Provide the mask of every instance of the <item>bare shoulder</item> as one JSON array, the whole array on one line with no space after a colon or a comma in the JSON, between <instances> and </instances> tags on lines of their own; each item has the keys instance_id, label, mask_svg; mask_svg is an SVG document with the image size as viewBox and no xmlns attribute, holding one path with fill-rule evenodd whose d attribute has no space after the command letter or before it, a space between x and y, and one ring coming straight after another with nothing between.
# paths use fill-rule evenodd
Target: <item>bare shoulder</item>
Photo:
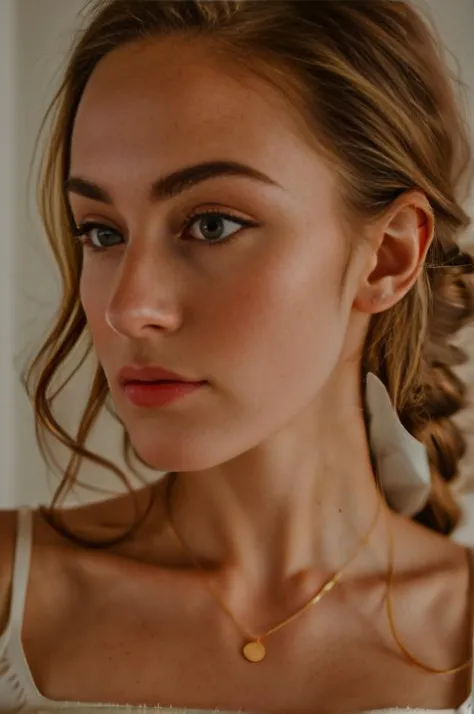
<instances>
[{"instance_id":1,"label":"bare shoulder","mask_svg":"<svg viewBox=\"0 0 474 714\"><path fill-rule=\"evenodd\" d=\"M48 516L48 509L32 508L32 555L29 565L26 610L26 632L34 639L40 641L55 631L55 626L62 626L71 606L77 599L77 592L86 591L89 595L95 581L114 572L123 560L117 560L117 556L125 555L134 558L134 541L103 549L88 548L81 544L81 539L99 543L116 538L134 523L136 516L133 500L129 495L77 506L62 508L55 512L52 521ZM13 510L0 511L0 635L4 632L10 616L15 555L18 529L18 510ZM139 513L145 513L150 493L150 489L137 492ZM144 524L145 534L140 542L147 540L146 532L155 520L152 515Z\"/></svg>"},{"instance_id":2,"label":"bare shoulder","mask_svg":"<svg viewBox=\"0 0 474 714\"><path fill-rule=\"evenodd\" d=\"M5 510L0 512L0 634L4 632L8 622L11 606L14 566L18 529L18 522L19 514L18 510ZM52 530L41 525L42 520L38 510L32 509L34 539L38 536L39 543L43 546L54 545L58 543L58 537Z\"/></svg>"},{"instance_id":3,"label":"bare shoulder","mask_svg":"<svg viewBox=\"0 0 474 714\"><path fill-rule=\"evenodd\" d=\"M86 549L52 525L40 508L32 508L33 530L33 565L29 580L33 582L29 589L35 593L35 601L39 591L47 584L50 589L51 583L55 583L55 588L61 590L82 554L88 553ZM129 495L114 498L59 510L60 520L71 534L94 541L106 540L117 536L131 525L136 517L133 500ZM9 618L18 523L18 510L2 510L0 514L0 634L4 631ZM150 488L136 492L139 512L145 512L150 496ZM53 596L52 592L48 589L48 597ZM144 527L145 531L147 527L146 521ZM38 573L42 577L35 577Z\"/></svg>"},{"instance_id":4,"label":"bare shoulder","mask_svg":"<svg viewBox=\"0 0 474 714\"><path fill-rule=\"evenodd\" d=\"M403 641L411 652L425 662L436 668L445 669L457 666L470 658L472 652L474 597L473 568L473 556L469 549L457 543L453 539L411 521L397 530L395 541L395 577L398 570L399 576L394 578L393 609L395 620ZM469 677L469 672L465 669L461 676Z\"/></svg>"},{"instance_id":5,"label":"bare shoulder","mask_svg":"<svg viewBox=\"0 0 474 714\"><path fill-rule=\"evenodd\" d=\"M64 508L59 510L58 514L60 522L65 526L65 530L71 534L72 538L61 534L55 527L51 527L45 514L37 512L35 523L35 530L37 542L47 545L69 547L80 544L81 540L99 543L118 538L134 525L138 519L140 526L135 537L142 537L152 531L156 531L163 519L163 500L162 496L163 484L157 483L135 491L133 497L128 493L104 500L92 502L83 505ZM114 551L113 546L110 551Z\"/></svg>"},{"instance_id":6,"label":"bare shoulder","mask_svg":"<svg viewBox=\"0 0 474 714\"><path fill-rule=\"evenodd\" d=\"M0 633L3 632L7 624L10 607L10 596L13 566L16 538L18 512L14 510L5 510L0 512Z\"/></svg>"},{"instance_id":7,"label":"bare shoulder","mask_svg":"<svg viewBox=\"0 0 474 714\"><path fill-rule=\"evenodd\" d=\"M472 586L472 565L474 558L469 548L456 542L453 538L434 531L411 520L404 519L405 527L398 530L395 540L395 546L396 556L403 569L412 563L414 569L424 576L428 584L433 579L437 581L440 586L445 586L452 590L459 592L458 588L451 587L456 584L463 587L467 591ZM417 558L413 559L413 553L417 553Z\"/></svg>"}]
</instances>

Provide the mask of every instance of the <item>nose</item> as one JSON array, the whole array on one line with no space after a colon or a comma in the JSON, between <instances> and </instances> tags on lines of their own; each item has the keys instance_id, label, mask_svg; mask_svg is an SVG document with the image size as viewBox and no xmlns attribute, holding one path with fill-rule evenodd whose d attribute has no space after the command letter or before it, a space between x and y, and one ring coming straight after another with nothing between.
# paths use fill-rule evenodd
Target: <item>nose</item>
<instances>
[{"instance_id":1,"label":"nose","mask_svg":"<svg viewBox=\"0 0 474 714\"><path fill-rule=\"evenodd\" d=\"M132 339L138 339L160 330L174 331L180 323L176 286L176 275L168 259L167 263L156 256L131 254L124 257L106 309L105 319L110 328L122 336Z\"/></svg>"}]
</instances>

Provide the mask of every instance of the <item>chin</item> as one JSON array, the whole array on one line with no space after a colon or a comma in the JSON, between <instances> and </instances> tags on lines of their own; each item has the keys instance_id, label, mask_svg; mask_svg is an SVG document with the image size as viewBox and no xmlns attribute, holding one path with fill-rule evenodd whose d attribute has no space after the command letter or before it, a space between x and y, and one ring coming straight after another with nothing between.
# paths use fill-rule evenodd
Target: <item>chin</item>
<instances>
[{"instance_id":1,"label":"chin","mask_svg":"<svg viewBox=\"0 0 474 714\"><path fill-rule=\"evenodd\" d=\"M152 441L145 442L144 439L134 439L130 436L131 441L134 450L138 457L151 469L164 472L173 472L200 471L211 468L221 463L227 459L222 459L215 453L205 453L202 444L197 444L194 449L189 442L184 445L179 443L169 444L171 443L163 444Z\"/></svg>"},{"instance_id":2,"label":"chin","mask_svg":"<svg viewBox=\"0 0 474 714\"><path fill-rule=\"evenodd\" d=\"M149 419L123 418L122 423L128 434L130 441L137 456L151 469L165 472L180 471L205 471L226 463L257 447L265 436L258 439L258 429L251 419L247 421L245 431L240 427L244 420L240 417L229 420L214 414L209 418L199 418L194 415L180 415L174 420L170 414L166 422L162 419Z\"/></svg>"}]
</instances>

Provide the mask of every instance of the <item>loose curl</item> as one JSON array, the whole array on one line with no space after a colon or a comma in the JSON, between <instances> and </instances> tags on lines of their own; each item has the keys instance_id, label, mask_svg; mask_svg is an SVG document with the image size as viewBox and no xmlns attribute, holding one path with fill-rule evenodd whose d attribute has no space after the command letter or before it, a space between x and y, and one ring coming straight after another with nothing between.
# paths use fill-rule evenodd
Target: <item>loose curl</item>
<instances>
[{"instance_id":1,"label":"loose curl","mask_svg":"<svg viewBox=\"0 0 474 714\"><path fill-rule=\"evenodd\" d=\"M125 475L117 466L86 448L87 437L107 401L108 389L103 369L97 367L77 433L69 434L54 416L54 399L82 364L92 347L79 295L82 255L78 243L68 239L72 226L64 184L68 171L72 125L84 89L96 65L111 51L128 43L174 35L209 43L212 50L274 84L298 107L322 152L330 160L339 178L340 203L353 245L357 245L363 224L382 215L399 195L415 188L425 193L435 218L435 234L417 282L404 298L386 312L372 316L361 360L361 388L368 370L382 379L405 427L428 448L433 488L428 504L414 519L435 530L449 535L461 515L450 489L466 447L465 438L450 418L466 405L466 388L451 368L465 361L466 355L449 341L474 315L474 258L460 250L456 241L472 222L462 207L472 184L472 151L461 99L461 81L447 68L439 35L408 2L392 0L216 0L204 3L198 0L96 0L89 5L86 28L78 34L62 83L44 120L54 119L48 147L44 156L39 183L40 212L62 277L63 299L53 328L23 379L35 408L37 437L44 458L53 463L46 437L51 434L70 450L71 457L47 515L59 531L88 547L104 546L72 534L53 517L58 499L75 484L83 458L112 469L133 492ZM62 386L53 392L53 379L74 350L82 344L85 353ZM135 453L124 428L123 451L128 468ZM143 518L122 536L106 543L116 543L132 534Z\"/></svg>"}]
</instances>

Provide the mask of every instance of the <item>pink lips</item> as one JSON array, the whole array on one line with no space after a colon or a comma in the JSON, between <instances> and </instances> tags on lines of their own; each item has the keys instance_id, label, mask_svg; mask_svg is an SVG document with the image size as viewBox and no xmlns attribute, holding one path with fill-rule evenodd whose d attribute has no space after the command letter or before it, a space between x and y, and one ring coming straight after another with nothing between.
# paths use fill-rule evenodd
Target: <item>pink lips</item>
<instances>
[{"instance_id":1,"label":"pink lips","mask_svg":"<svg viewBox=\"0 0 474 714\"><path fill-rule=\"evenodd\" d=\"M160 407L173 402L195 391L204 385L206 381L195 381L173 372L159 367L140 367L130 366L122 369L119 374L119 382L126 395L134 405L141 407Z\"/></svg>"}]
</instances>

